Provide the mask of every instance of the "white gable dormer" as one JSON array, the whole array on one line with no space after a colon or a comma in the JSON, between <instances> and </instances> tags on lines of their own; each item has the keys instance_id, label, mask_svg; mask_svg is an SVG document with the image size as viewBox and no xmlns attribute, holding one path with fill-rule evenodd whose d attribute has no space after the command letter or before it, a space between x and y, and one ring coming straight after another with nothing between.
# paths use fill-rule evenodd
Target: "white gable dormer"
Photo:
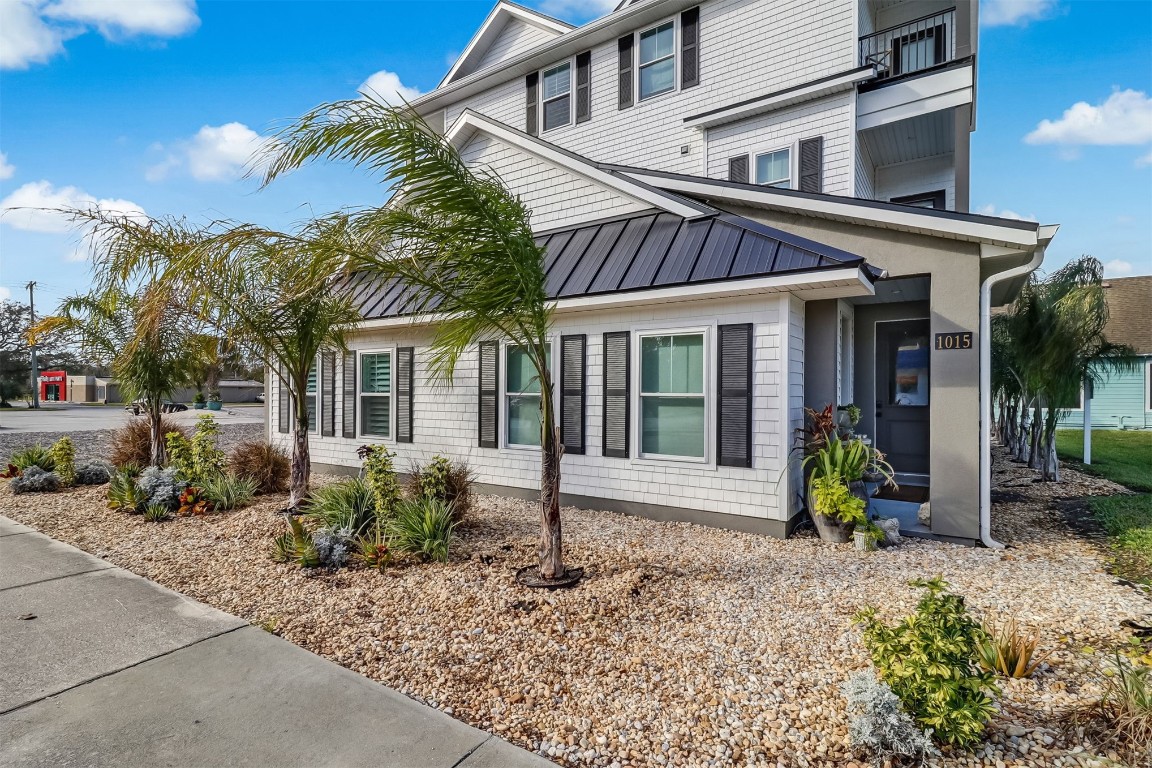
<instances>
[{"instance_id":1,"label":"white gable dormer","mask_svg":"<svg viewBox=\"0 0 1152 768\"><path fill-rule=\"evenodd\" d=\"M441 87L481 70L491 67L552 40L573 29L570 25L541 13L506 1L500 0L441 82Z\"/></svg>"}]
</instances>

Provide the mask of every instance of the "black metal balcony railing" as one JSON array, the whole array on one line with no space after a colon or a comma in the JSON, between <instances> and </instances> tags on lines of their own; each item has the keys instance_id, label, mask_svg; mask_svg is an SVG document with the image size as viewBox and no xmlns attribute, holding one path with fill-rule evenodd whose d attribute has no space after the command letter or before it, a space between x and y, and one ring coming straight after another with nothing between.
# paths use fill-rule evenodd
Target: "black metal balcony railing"
<instances>
[{"instance_id":1,"label":"black metal balcony railing","mask_svg":"<svg viewBox=\"0 0 1152 768\"><path fill-rule=\"evenodd\" d=\"M861 37L859 41L861 65L876 65L879 79L890 79L922 71L952 61L955 55L955 8L925 17Z\"/></svg>"}]
</instances>

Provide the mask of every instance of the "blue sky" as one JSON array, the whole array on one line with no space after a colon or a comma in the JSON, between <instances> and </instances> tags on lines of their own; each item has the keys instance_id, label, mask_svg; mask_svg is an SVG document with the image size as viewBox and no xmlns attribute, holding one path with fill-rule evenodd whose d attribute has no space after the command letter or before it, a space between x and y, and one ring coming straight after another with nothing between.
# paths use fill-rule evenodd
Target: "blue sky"
<instances>
[{"instance_id":1,"label":"blue sky","mask_svg":"<svg viewBox=\"0 0 1152 768\"><path fill-rule=\"evenodd\" d=\"M384 199L374 180L343 167L310 167L261 190L238 172L260 136L322 101L351 97L370 77L377 91L392 89L408 97L433 89L490 9L491 2L337 2L221 0L0 0L0 207L77 205L96 200L120 210L203 219L228 218L284 227L315 212ZM1103 260L1111 275L1152 274L1152 4L1147 0L996 0L982 5L977 131L973 139L972 209L1063 224L1045 268L1087 252ZM38 281L38 305L47 308L89 284L85 249L58 219L10 211L0 219L0 297L22 298L27 281ZM597 16L615 0L541 0L534 4L575 24Z\"/></svg>"}]
</instances>

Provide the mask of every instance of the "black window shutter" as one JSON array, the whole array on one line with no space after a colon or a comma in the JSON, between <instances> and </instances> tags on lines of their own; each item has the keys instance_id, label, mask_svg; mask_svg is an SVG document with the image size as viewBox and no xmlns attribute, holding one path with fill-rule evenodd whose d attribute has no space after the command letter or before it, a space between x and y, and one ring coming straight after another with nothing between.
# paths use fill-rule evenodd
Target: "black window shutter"
<instances>
[{"instance_id":1,"label":"black window shutter","mask_svg":"<svg viewBox=\"0 0 1152 768\"><path fill-rule=\"evenodd\" d=\"M402 347L397 349L396 378L396 442L409 443L413 442L413 393L414 371L414 347Z\"/></svg>"},{"instance_id":2,"label":"black window shutter","mask_svg":"<svg viewBox=\"0 0 1152 768\"><path fill-rule=\"evenodd\" d=\"M604 333L603 341L604 346L603 359L604 378L603 387L603 455L607 457L629 458L630 414L630 393L629 389L630 367L630 331Z\"/></svg>"},{"instance_id":3,"label":"black window shutter","mask_svg":"<svg viewBox=\"0 0 1152 768\"><path fill-rule=\"evenodd\" d=\"M585 362L586 336L582 334L561 336L561 418L560 422L561 442L567 454L585 454L585 434L586 393L585 379L586 373Z\"/></svg>"},{"instance_id":4,"label":"black window shutter","mask_svg":"<svg viewBox=\"0 0 1152 768\"><path fill-rule=\"evenodd\" d=\"M734 182L747 183L749 179L749 156L746 154L729 158L728 165L728 180Z\"/></svg>"},{"instance_id":5,"label":"black window shutter","mask_svg":"<svg viewBox=\"0 0 1152 768\"><path fill-rule=\"evenodd\" d=\"M534 72L527 75L525 79L526 89L526 132L530 135L537 135L539 130L538 127L538 91L539 73Z\"/></svg>"},{"instance_id":6,"label":"black window shutter","mask_svg":"<svg viewBox=\"0 0 1152 768\"><path fill-rule=\"evenodd\" d=\"M499 343L495 341L479 343L478 444L482 448L498 448L499 375Z\"/></svg>"},{"instance_id":7,"label":"black window shutter","mask_svg":"<svg viewBox=\"0 0 1152 768\"><path fill-rule=\"evenodd\" d=\"M320 435L325 436L335 436L335 367L336 355L334 350L323 350L320 355L320 411L319 415L320 425Z\"/></svg>"},{"instance_id":8,"label":"black window shutter","mask_svg":"<svg viewBox=\"0 0 1152 768\"><path fill-rule=\"evenodd\" d=\"M357 425L357 375L356 371L357 363L357 356L355 351L348 351L343 354L342 377L343 405L342 410L342 437L347 438L355 438Z\"/></svg>"},{"instance_id":9,"label":"black window shutter","mask_svg":"<svg viewBox=\"0 0 1152 768\"><path fill-rule=\"evenodd\" d=\"M631 107L634 102L633 90L634 46L634 35L630 34L618 39L618 108L622 110Z\"/></svg>"},{"instance_id":10,"label":"black window shutter","mask_svg":"<svg viewBox=\"0 0 1152 768\"><path fill-rule=\"evenodd\" d=\"M822 192L823 136L800 140L799 145L800 156L799 173L800 180L799 187L800 191L818 193Z\"/></svg>"},{"instance_id":11,"label":"black window shutter","mask_svg":"<svg viewBox=\"0 0 1152 768\"><path fill-rule=\"evenodd\" d=\"M722 466L752 467L752 432L753 324L719 325L718 332L719 339L717 385L719 396L717 426L717 444L718 464Z\"/></svg>"},{"instance_id":12,"label":"black window shutter","mask_svg":"<svg viewBox=\"0 0 1152 768\"><path fill-rule=\"evenodd\" d=\"M591 115L590 86L591 51L587 51L577 54L575 59L576 67L576 94L575 123L588 121Z\"/></svg>"},{"instance_id":13,"label":"black window shutter","mask_svg":"<svg viewBox=\"0 0 1152 768\"><path fill-rule=\"evenodd\" d=\"M291 431L291 395L288 386L284 380L285 369L281 365L280 374L276 378L278 397L278 432L286 434Z\"/></svg>"},{"instance_id":14,"label":"black window shutter","mask_svg":"<svg viewBox=\"0 0 1152 768\"><path fill-rule=\"evenodd\" d=\"M681 14L681 88L689 88L699 84L699 6L685 11Z\"/></svg>"}]
</instances>

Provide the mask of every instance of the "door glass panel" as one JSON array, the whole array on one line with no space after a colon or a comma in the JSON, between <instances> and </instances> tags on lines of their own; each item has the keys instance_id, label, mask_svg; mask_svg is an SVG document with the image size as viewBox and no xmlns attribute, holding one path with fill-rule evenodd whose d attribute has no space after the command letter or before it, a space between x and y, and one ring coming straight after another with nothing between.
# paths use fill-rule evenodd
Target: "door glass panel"
<instances>
[{"instance_id":1,"label":"door glass panel","mask_svg":"<svg viewBox=\"0 0 1152 768\"><path fill-rule=\"evenodd\" d=\"M927 334L921 334L905 332L893 338L889 348L889 406L926 406L929 402L929 339Z\"/></svg>"}]
</instances>

